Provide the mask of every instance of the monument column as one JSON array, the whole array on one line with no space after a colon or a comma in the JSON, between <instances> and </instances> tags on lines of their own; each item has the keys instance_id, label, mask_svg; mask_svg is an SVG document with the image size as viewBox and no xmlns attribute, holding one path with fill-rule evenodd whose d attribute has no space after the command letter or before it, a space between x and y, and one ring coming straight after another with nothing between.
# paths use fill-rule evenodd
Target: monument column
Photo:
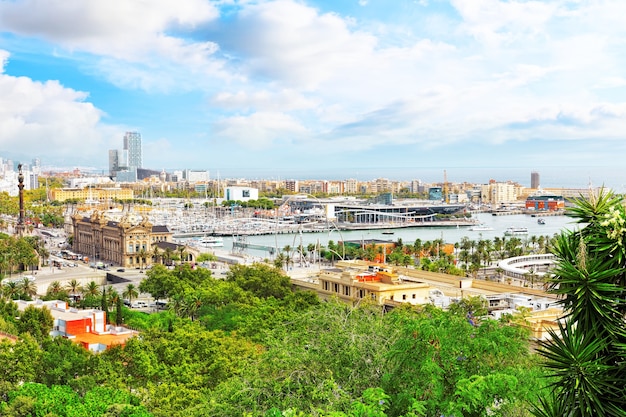
<instances>
[{"instance_id":1,"label":"monument column","mask_svg":"<svg viewBox=\"0 0 626 417\"><path fill-rule=\"evenodd\" d=\"M25 226L25 220L24 199L23 195L24 183L24 176L22 170L22 166L21 162L18 166L18 178L19 200L19 214L18 221L16 229L16 234L20 237L24 236Z\"/></svg>"}]
</instances>

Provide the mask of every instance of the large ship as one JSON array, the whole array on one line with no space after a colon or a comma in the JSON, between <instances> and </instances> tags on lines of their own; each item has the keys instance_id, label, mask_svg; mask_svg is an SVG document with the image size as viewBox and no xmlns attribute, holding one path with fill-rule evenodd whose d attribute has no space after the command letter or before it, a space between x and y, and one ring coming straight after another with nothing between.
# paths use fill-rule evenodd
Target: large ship
<instances>
[{"instance_id":1,"label":"large ship","mask_svg":"<svg viewBox=\"0 0 626 417\"><path fill-rule=\"evenodd\" d=\"M200 241L200 245L204 247L223 247L224 245L223 238L218 236L209 236L202 238Z\"/></svg>"},{"instance_id":2,"label":"large ship","mask_svg":"<svg viewBox=\"0 0 626 417\"><path fill-rule=\"evenodd\" d=\"M509 236L523 235L527 235L528 233L528 228L524 227L510 227L505 230L504 235Z\"/></svg>"}]
</instances>

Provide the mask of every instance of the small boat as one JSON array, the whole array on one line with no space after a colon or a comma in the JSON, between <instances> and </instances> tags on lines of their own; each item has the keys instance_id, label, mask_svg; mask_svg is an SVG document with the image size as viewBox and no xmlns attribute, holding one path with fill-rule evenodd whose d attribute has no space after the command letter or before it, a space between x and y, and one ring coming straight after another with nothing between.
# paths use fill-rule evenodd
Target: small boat
<instances>
[{"instance_id":1,"label":"small boat","mask_svg":"<svg viewBox=\"0 0 626 417\"><path fill-rule=\"evenodd\" d=\"M472 226L467 229L470 231L490 231L494 230L493 228L485 224L477 224L479 225Z\"/></svg>"},{"instance_id":2,"label":"small boat","mask_svg":"<svg viewBox=\"0 0 626 417\"><path fill-rule=\"evenodd\" d=\"M545 219L541 218L538 218L537 223L541 225L544 225L545 223Z\"/></svg>"},{"instance_id":3,"label":"small boat","mask_svg":"<svg viewBox=\"0 0 626 417\"><path fill-rule=\"evenodd\" d=\"M508 236L523 235L527 235L529 230L525 227L510 227L505 230L504 235Z\"/></svg>"},{"instance_id":4,"label":"small boat","mask_svg":"<svg viewBox=\"0 0 626 417\"><path fill-rule=\"evenodd\" d=\"M385 231L383 232L382 233L382 234L387 235L392 235L395 233L392 231Z\"/></svg>"}]
</instances>

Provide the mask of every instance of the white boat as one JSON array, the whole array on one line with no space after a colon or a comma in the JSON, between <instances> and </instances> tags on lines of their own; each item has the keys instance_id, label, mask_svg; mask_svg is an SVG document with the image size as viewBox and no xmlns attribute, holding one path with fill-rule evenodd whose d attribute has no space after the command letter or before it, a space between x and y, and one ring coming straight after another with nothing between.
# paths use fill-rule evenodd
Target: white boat
<instances>
[{"instance_id":1,"label":"white boat","mask_svg":"<svg viewBox=\"0 0 626 417\"><path fill-rule=\"evenodd\" d=\"M223 238L218 236L209 236L202 238L200 241L200 245L206 247L220 247L224 246Z\"/></svg>"},{"instance_id":2,"label":"white boat","mask_svg":"<svg viewBox=\"0 0 626 417\"><path fill-rule=\"evenodd\" d=\"M521 235L527 235L528 233L528 228L524 227L510 227L505 230L504 235L508 236Z\"/></svg>"},{"instance_id":3,"label":"white boat","mask_svg":"<svg viewBox=\"0 0 626 417\"><path fill-rule=\"evenodd\" d=\"M545 219L542 218L538 218L537 222L539 223L537 224L544 225L545 223Z\"/></svg>"},{"instance_id":4,"label":"white boat","mask_svg":"<svg viewBox=\"0 0 626 417\"><path fill-rule=\"evenodd\" d=\"M477 224L479 225L475 225L468 228L469 231L490 231L494 230L493 227L491 227L485 224Z\"/></svg>"}]
</instances>

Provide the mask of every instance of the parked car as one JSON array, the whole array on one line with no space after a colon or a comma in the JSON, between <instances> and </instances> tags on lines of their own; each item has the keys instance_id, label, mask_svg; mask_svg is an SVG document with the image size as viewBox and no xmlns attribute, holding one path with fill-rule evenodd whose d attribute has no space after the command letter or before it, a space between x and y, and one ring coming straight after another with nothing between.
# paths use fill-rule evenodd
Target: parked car
<instances>
[{"instance_id":1,"label":"parked car","mask_svg":"<svg viewBox=\"0 0 626 417\"><path fill-rule=\"evenodd\" d=\"M146 302L142 301L135 301L131 304L131 308L147 308L148 306L148 304Z\"/></svg>"}]
</instances>

